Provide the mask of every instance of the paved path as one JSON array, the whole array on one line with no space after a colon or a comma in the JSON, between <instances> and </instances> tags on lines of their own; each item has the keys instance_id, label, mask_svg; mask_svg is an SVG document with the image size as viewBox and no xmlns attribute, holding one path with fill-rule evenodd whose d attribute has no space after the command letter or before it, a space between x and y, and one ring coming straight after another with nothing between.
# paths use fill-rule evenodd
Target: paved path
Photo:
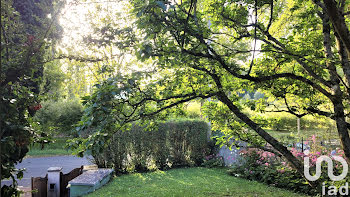
<instances>
[{"instance_id":1,"label":"paved path","mask_svg":"<svg viewBox=\"0 0 350 197\"><path fill-rule=\"evenodd\" d=\"M63 167L62 171L64 172L62 173L67 173L71 171L73 169L81 166L82 165L91 165L92 163L90 159L88 158L81 158L73 156L55 156L53 157L47 157L31 158L27 158L25 159L20 163L16 165L16 168L26 168L23 179L19 180L18 181L18 185L21 186L26 187L30 187L31 185L31 177L42 177L46 176L48 167ZM4 184L8 185L12 183L12 181L6 180L2 180L0 185L4 185Z\"/></svg>"}]
</instances>

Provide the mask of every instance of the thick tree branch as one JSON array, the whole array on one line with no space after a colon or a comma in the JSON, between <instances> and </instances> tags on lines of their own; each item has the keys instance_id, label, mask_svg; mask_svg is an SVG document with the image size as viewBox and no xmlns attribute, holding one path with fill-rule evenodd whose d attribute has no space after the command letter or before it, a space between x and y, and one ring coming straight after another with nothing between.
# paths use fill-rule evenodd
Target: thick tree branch
<instances>
[{"instance_id":1,"label":"thick tree branch","mask_svg":"<svg viewBox=\"0 0 350 197\"><path fill-rule=\"evenodd\" d=\"M264 31L261 27L259 27L260 29L265 35L268 39L278 45L282 50L282 52L286 53L287 55L291 55L314 79L319 81L320 82L324 85L330 88L332 87L332 84L331 84L327 81L315 73L312 69L303 59L286 49L286 46L280 42L275 38L268 32ZM276 45L271 45L274 46Z\"/></svg>"},{"instance_id":2,"label":"thick tree branch","mask_svg":"<svg viewBox=\"0 0 350 197\"><path fill-rule=\"evenodd\" d=\"M158 114L163 111L171 108L186 102L199 98L205 99L208 98L215 96L219 93L215 92L212 92L212 93L203 94L191 96L187 98L184 98L180 100L163 107L155 111L149 113L141 114L138 116L134 118L126 120L124 123L133 122L139 120L143 118L150 117L155 115ZM152 100L154 100L153 98Z\"/></svg>"},{"instance_id":3,"label":"thick tree branch","mask_svg":"<svg viewBox=\"0 0 350 197\"><path fill-rule=\"evenodd\" d=\"M331 21L332 21L335 30L338 34L340 38L344 44L347 50L349 56L350 54L350 34L349 29L346 24L344 16L342 14L337 7L336 2L333 0L324 0L324 4L325 6Z\"/></svg>"}]
</instances>

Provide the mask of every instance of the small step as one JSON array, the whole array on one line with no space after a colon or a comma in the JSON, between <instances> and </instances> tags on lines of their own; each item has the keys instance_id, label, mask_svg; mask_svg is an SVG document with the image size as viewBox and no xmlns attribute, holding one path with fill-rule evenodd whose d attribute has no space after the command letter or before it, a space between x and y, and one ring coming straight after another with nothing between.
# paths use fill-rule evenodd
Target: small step
<instances>
[{"instance_id":1,"label":"small step","mask_svg":"<svg viewBox=\"0 0 350 197\"><path fill-rule=\"evenodd\" d=\"M88 170L84 172L80 175L72 180L68 182L68 187L70 187L70 196L73 197L82 196L88 193L92 192L101 187L105 184L108 183L112 176L113 170L114 169L97 169L95 170Z\"/></svg>"}]
</instances>

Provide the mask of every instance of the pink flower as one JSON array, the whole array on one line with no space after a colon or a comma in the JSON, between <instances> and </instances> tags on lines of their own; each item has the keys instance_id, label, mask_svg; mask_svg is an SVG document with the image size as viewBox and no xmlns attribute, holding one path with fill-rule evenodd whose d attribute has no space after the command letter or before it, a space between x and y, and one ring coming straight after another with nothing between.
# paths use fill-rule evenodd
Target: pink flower
<instances>
[{"instance_id":1,"label":"pink flower","mask_svg":"<svg viewBox=\"0 0 350 197\"><path fill-rule=\"evenodd\" d=\"M314 156L311 161L312 164L315 164L317 160L316 156L315 158Z\"/></svg>"},{"instance_id":2,"label":"pink flower","mask_svg":"<svg viewBox=\"0 0 350 197\"><path fill-rule=\"evenodd\" d=\"M312 140L315 144L316 142L316 136L314 135L312 135Z\"/></svg>"},{"instance_id":3,"label":"pink flower","mask_svg":"<svg viewBox=\"0 0 350 197\"><path fill-rule=\"evenodd\" d=\"M268 164L267 162L263 165L268 166L269 166L269 162Z\"/></svg>"},{"instance_id":4,"label":"pink flower","mask_svg":"<svg viewBox=\"0 0 350 197\"><path fill-rule=\"evenodd\" d=\"M265 151L262 155L263 157L267 157L267 153Z\"/></svg>"}]
</instances>

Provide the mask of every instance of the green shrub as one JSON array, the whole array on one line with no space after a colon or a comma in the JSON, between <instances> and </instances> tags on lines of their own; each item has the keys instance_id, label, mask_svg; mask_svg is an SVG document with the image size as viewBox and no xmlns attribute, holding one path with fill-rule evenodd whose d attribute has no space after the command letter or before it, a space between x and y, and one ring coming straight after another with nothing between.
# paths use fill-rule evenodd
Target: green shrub
<instances>
[{"instance_id":1,"label":"green shrub","mask_svg":"<svg viewBox=\"0 0 350 197\"><path fill-rule=\"evenodd\" d=\"M188 120L184 121L172 121L165 123L165 130L162 132L168 133L170 152L171 158L170 160L173 166L199 165L202 161L204 152L207 147L207 140L208 124L202 121L192 120Z\"/></svg>"},{"instance_id":2,"label":"green shrub","mask_svg":"<svg viewBox=\"0 0 350 197\"><path fill-rule=\"evenodd\" d=\"M81 119L83 112L82 106L78 100L69 100L53 101L49 100L41 103L42 107L40 110L38 110L34 117L34 120L40 123L40 129L46 132L48 131L54 134L65 135L70 135L72 130L74 129L74 125Z\"/></svg>"},{"instance_id":3,"label":"green shrub","mask_svg":"<svg viewBox=\"0 0 350 197\"><path fill-rule=\"evenodd\" d=\"M93 155L95 159L96 164L102 167L113 167L117 173L124 173L128 171L134 171L141 172L153 169L164 169L185 166L200 166L208 152L207 134L209 127L206 122L198 120L172 120L164 123L159 123L158 128L150 131L145 130L143 126L133 125L129 131L115 133L108 147L105 149L103 154Z\"/></svg>"},{"instance_id":4,"label":"green shrub","mask_svg":"<svg viewBox=\"0 0 350 197\"><path fill-rule=\"evenodd\" d=\"M224 167L225 165L223 157L218 154L214 154L206 156L202 164L200 164L204 167L211 168L221 167Z\"/></svg>"},{"instance_id":5,"label":"green shrub","mask_svg":"<svg viewBox=\"0 0 350 197\"><path fill-rule=\"evenodd\" d=\"M243 150L239 153L242 157L242 161L227 172L234 176L262 182L266 184L282 188L286 188L293 191L308 194L314 196L321 193L321 183L325 183L327 189L331 185L338 187L338 188L346 183L350 177L348 177L341 181L331 181L326 173L328 168L327 164L323 162L322 165L322 172L321 176L318 180L319 185L315 188L311 187L307 181L285 160L272 153L252 148L251 149ZM320 155L331 155L328 151L325 150L320 153L316 152L310 153L310 169L312 173L314 173L316 160ZM301 152L298 152L295 148L290 151L294 156L302 160L305 155ZM342 166L336 165L334 169L334 174L339 175L342 170ZM339 156L344 157L344 152L340 150L336 153Z\"/></svg>"},{"instance_id":6,"label":"green shrub","mask_svg":"<svg viewBox=\"0 0 350 197\"><path fill-rule=\"evenodd\" d=\"M162 170L168 168L168 164L167 164L170 153L169 147L169 143L167 143L168 134L166 131L167 125L168 124L164 123L158 126L158 130L154 131L156 132L151 132L151 141L153 142L151 146L152 146L152 156L155 163L156 167Z\"/></svg>"}]
</instances>

